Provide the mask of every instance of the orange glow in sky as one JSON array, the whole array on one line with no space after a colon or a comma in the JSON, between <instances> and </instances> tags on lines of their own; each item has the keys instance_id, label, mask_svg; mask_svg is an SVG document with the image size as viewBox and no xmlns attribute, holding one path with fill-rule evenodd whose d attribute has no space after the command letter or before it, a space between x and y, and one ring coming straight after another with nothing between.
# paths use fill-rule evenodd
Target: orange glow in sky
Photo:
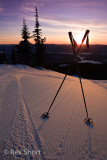
<instances>
[{"instance_id":1,"label":"orange glow in sky","mask_svg":"<svg viewBox=\"0 0 107 160\"><path fill-rule=\"evenodd\" d=\"M42 0L38 3L35 3L38 1L32 0L23 0L19 1L15 0L8 1L10 0L0 1L0 44L15 44L19 43L22 39L21 38L21 28L22 30L23 17L25 18L31 35L33 35L34 28L35 24L35 6L37 6L38 7L40 28L42 29L43 37L46 37L46 43L51 44L70 44L68 33L70 30L73 34L74 38L77 42L79 45L81 42L82 38L84 34L87 29L90 30L89 39L90 44L103 44L107 45L107 23L106 19L107 11L107 1L105 0L96 0L92 1L86 0L52 0L45 0L47 1ZM33 39L32 38L29 42L34 43Z\"/></svg>"}]
</instances>

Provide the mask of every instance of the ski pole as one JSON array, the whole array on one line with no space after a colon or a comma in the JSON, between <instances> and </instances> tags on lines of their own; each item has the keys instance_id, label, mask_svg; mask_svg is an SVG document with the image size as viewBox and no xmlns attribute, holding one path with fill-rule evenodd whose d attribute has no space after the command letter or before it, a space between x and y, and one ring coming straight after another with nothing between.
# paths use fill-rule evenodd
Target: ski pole
<instances>
[{"instance_id":1,"label":"ski pole","mask_svg":"<svg viewBox=\"0 0 107 160\"><path fill-rule=\"evenodd\" d=\"M58 94L65 80L67 76L67 73L64 77L64 78L56 94L48 110L48 114L50 110Z\"/></svg>"},{"instance_id":2,"label":"ski pole","mask_svg":"<svg viewBox=\"0 0 107 160\"><path fill-rule=\"evenodd\" d=\"M90 117L89 119L88 112L86 101L84 92L81 78L79 70L79 67L77 61L74 62L76 62L76 65L79 78L81 88L82 92L82 94L84 102L86 112L87 118L86 117L84 121L85 123L91 125L89 124L93 125L93 121ZM71 37L73 37L71 32L69 32L69 35L73 50L75 57L75 59L76 61L77 55L79 52L84 41L86 37L87 35L88 37L89 30L86 30L85 34L83 38L80 46L78 50L77 49L77 53L76 54L73 42L73 38Z\"/></svg>"},{"instance_id":3,"label":"ski pole","mask_svg":"<svg viewBox=\"0 0 107 160\"><path fill-rule=\"evenodd\" d=\"M80 46L78 50L77 49L77 53L76 54L73 42L73 38L71 37L73 37L71 32L69 32L69 35L72 46L75 57L76 56L75 60L77 58L77 54L78 54L85 39L89 32L89 30L86 30L85 34L83 38ZM81 87L82 93L83 98L86 112L87 116L87 120L88 118L89 120L87 107L86 103L85 96L84 92L81 78L79 70L78 64L76 61L76 65L78 74Z\"/></svg>"},{"instance_id":4,"label":"ski pole","mask_svg":"<svg viewBox=\"0 0 107 160\"><path fill-rule=\"evenodd\" d=\"M48 118L49 117L49 112L53 105L57 97L59 92L60 91L65 80L71 69L71 65L70 65L69 70L67 72L64 77L57 91L57 93L55 94L55 97L53 99L52 103L51 104L49 108L48 111L42 114L42 118ZM81 44L76 54L76 53L73 45L73 52L74 52L74 57L72 62L75 62L78 53L78 54L81 48L81 47L88 33L89 33L89 30L86 30L85 34L82 41ZM69 32L69 37L72 44L73 44L73 41L72 41L72 33L71 32ZM71 64L72 64L72 63Z\"/></svg>"},{"instance_id":5,"label":"ski pole","mask_svg":"<svg viewBox=\"0 0 107 160\"><path fill-rule=\"evenodd\" d=\"M52 106L56 99L60 90L61 90L63 84L70 70L69 68L69 70L65 75L56 93L54 98L53 99L51 104L47 112L46 112L42 114L42 118L48 118L49 116L49 112L52 107Z\"/></svg>"},{"instance_id":6,"label":"ski pole","mask_svg":"<svg viewBox=\"0 0 107 160\"><path fill-rule=\"evenodd\" d=\"M85 96L84 92L81 78L79 70L78 63L76 63L77 69L78 74L81 88L82 92L82 94L84 102L86 112L87 118L88 119L89 119L87 107Z\"/></svg>"},{"instance_id":7,"label":"ski pole","mask_svg":"<svg viewBox=\"0 0 107 160\"><path fill-rule=\"evenodd\" d=\"M69 71L65 74L65 75L61 84L59 87L59 88L50 106L47 113L49 114L49 112L58 94L66 78L69 73ZM75 61L76 57L77 54L78 54L84 41L86 37L89 32L89 30L86 30L86 32L84 36L80 46L77 52L77 53L76 55L75 50L73 45L73 51L75 56L74 55L73 63ZM71 34L72 35L71 31L70 33L69 31L69 36L72 42ZM69 70L71 69L71 65L70 68ZM73 42L71 43L73 44Z\"/></svg>"},{"instance_id":8,"label":"ski pole","mask_svg":"<svg viewBox=\"0 0 107 160\"><path fill-rule=\"evenodd\" d=\"M54 98L53 99L51 104L47 112L46 112L42 114L42 118L48 118L49 116L49 112L53 105L58 95L59 91L60 91L65 80L71 69L71 64L69 68L69 69L65 75L56 93ZM73 62L74 62L76 58L76 54L74 54ZM74 51L75 53L75 50Z\"/></svg>"}]
</instances>

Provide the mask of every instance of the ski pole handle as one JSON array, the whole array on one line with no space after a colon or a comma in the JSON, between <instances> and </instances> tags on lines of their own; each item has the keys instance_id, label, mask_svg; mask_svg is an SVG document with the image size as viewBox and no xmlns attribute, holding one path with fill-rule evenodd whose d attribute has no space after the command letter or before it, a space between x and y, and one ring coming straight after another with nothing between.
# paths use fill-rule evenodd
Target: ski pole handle
<instances>
[{"instance_id":1,"label":"ski pole handle","mask_svg":"<svg viewBox=\"0 0 107 160\"><path fill-rule=\"evenodd\" d=\"M70 40L72 44L73 47L73 40L72 36L73 38L72 32L68 32Z\"/></svg>"},{"instance_id":2,"label":"ski pole handle","mask_svg":"<svg viewBox=\"0 0 107 160\"><path fill-rule=\"evenodd\" d=\"M74 45L73 41L73 37L72 32L68 32L68 33L70 40L70 41L72 45L74 55L76 55Z\"/></svg>"},{"instance_id":3,"label":"ski pole handle","mask_svg":"<svg viewBox=\"0 0 107 160\"><path fill-rule=\"evenodd\" d=\"M87 35L89 34L90 30L86 30L86 31L82 40L82 45Z\"/></svg>"}]
</instances>

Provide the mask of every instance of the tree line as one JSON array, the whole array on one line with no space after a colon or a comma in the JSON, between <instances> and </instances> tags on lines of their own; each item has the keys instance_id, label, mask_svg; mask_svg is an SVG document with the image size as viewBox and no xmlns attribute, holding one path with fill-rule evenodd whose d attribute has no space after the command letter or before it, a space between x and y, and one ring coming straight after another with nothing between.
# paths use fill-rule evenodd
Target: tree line
<instances>
[{"instance_id":1,"label":"tree line","mask_svg":"<svg viewBox=\"0 0 107 160\"><path fill-rule=\"evenodd\" d=\"M32 67L37 66L42 66L42 68L45 64L46 54L44 41L45 43L46 39L47 38L42 38L42 29L41 31L39 21L38 10L36 6L35 9L35 28L31 37L29 32L28 25L27 26L25 18L23 18L23 26L21 31L21 35L22 39L19 43L19 44L15 46L12 50L11 57L11 64L23 64L28 65ZM8 62L8 60L6 58L6 54L4 48L3 49L1 53L0 51L0 63L3 64L7 64ZM33 46L29 41L30 38L33 38L35 43Z\"/></svg>"}]
</instances>

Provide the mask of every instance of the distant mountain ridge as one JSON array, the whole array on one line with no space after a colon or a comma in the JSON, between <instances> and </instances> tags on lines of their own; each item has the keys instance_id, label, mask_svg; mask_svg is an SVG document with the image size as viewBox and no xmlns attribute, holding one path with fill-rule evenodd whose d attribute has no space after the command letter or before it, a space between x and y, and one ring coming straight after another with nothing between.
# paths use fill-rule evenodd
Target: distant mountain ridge
<instances>
[{"instance_id":1,"label":"distant mountain ridge","mask_svg":"<svg viewBox=\"0 0 107 160\"><path fill-rule=\"evenodd\" d=\"M68 53L72 52L72 46L69 44L47 44L45 45L46 47L46 51L49 52L66 52L64 53L68 52ZM103 52L104 54L107 53L107 45L90 45L89 52L93 52L98 53ZM6 51L8 51L12 49L16 44L0 44L0 51L2 51L2 48L5 48ZM83 52L84 46L83 44L83 46L81 52Z\"/></svg>"}]
</instances>

